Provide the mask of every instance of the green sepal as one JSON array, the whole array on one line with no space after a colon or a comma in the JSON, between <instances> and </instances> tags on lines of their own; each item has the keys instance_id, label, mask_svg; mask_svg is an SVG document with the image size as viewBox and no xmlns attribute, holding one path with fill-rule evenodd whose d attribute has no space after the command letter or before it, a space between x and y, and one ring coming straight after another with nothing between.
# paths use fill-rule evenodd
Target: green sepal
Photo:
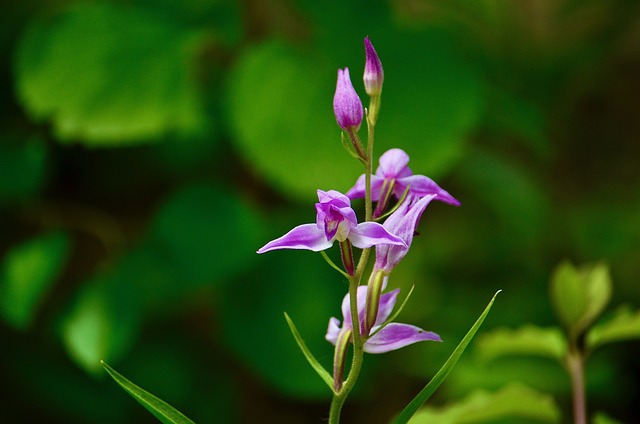
<instances>
[{"instance_id":1,"label":"green sepal","mask_svg":"<svg viewBox=\"0 0 640 424\"><path fill-rule=\"evenodd\" d=\"M114 380L128 393L164 424L195 424L195 423L170 405L134 384L116 371L103 361L101 361L101 365Z\"/></svg>"},{"instance_id":2,"label":"green sepal","mask_svg":"<svg viewBox=\"0 0 640 424\"><path fill-rule=\"evenodd\" d=\"M309 363L316 372L323 380L333 392L334 388L334 384L333 379L331 376L317 360L313 355L306 345L302 337L295 326L293 322L286 312L284 312L284 316L295 339L300 349Z\"/></svg>"},{"instance_id":3,"label":"green sepal","mask_svg":"<svg viewBox=\"0 0 640 424\"><path fill-rule=\"evenodd\" d=\"M405 408L400 413L393 422L393 424L406 424L411 418L422 406L442 383L451 371L468 345L487 316L494 302L496 297L502 290L498 290L493 297L483 312L468 332L442 367L431 380Z\"/></svg>"}]
</instances>

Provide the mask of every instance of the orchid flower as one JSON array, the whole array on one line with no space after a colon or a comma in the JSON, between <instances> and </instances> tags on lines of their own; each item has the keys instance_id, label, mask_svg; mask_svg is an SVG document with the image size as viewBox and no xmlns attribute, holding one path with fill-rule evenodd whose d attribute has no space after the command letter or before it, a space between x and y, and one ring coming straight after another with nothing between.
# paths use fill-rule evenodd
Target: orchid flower
<instances>
[{"instance_id":1,"label":"orchid flower","mask_svg":"<svg viewBox=\"0 0 640 424\"><path fill-rule=\"evenodd\" d=\"M424 330L416 326L398 323L390 323L378 331L379 327L389 318L395 306L400 288L381 295L377 316L374 325L371 329L370 333L362 336L367 337L364 346L364 352L375 354L384 353L398 349L420 341L442 341L439 335L433 332ZM341 326L338 318L332 317L329 322L327 333L325 339L336 346L340 333L352 330L352 321L349 294L343 298L342 307L343 321ZM362 331L364 328L364 321L367 286L359 286L357 292L357 299L359 324ZM373 334L370 338L368 334Z\"/></svg>"},{"instance_id":2,"label":"orchid flower","mask_svg":"<svg viewBox=\"0 0 640 424\"><path fill-rule=\"evenodd\" d=\"M401 237L405 244L404 246L386 246L380 245L376 247L376 259L374 267L383 271L388 275L395 266L404 258L410 247L418 224L422 214L432 199L437 199L437 194L430 194L421 198L413 197L407 198L385 221L383 225L387 230Z\"/></svg>"},{"instance_id":3,"label":"orchid flower","mask_svg":"<svg viewBox=\"0 0 640 424\"><path fill-rule=\"evenodd\" d=\"M390 233L380 224L372 222L357 223L355 211L350 207L350 199L343 194L334 190L327 191L317 190L319 201L316 205L317 216L316 223L304 224L296 227L283 236L268 243L256 252L262 253L278 249L303 249L315 251L325 250L332 246L335 240L342 243L348 240L355 246L359 248L366 248L382 244L388 244L404 246L404 242L401 238Z\"/></svg>"},{"instance_id":4,"label":"orchid flower","mask_svg":"<svg viewBox=\"0 0 640 424\"><path fill-rule=\"evenodd\" d=\"M438 186L434 181L427 177L422 175L414 175L408 166L409 158L406 152L397 148L393 148L384 153L379 160L379 166L376 171L375 175L371 176L371 191L373 201L385 200L388 196L387 192L392 193L397 199L401 199L408 186L409 188L408 196L412 196L423 197L429 195L435 195L435 199L452 205L459 206L460 202L443 189ZM365 175L363 174L358 179L355 185L345 194L351 199L361 198L365 197Z\"/></svg>"}]
</instances>

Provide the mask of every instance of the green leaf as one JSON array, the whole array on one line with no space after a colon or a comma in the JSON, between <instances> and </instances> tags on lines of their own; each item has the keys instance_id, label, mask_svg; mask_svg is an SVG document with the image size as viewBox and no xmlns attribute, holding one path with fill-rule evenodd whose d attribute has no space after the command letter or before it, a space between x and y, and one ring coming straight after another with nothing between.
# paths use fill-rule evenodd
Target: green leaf
<instances>
[{"instance_id":1,"label":"green leaf","mask_svg":"<svg viewBox=\"0 0 640 424\"><path fill-rule=\"evenodd\" d=\"M62 336L65 347L73 360L86 371L96 375L100 369L100 359L117 360L131 346L140 329L142 312L135 292L123 286L127 281L119 280L117 276L111 275L101 275L92 280L86 281L68 315L62 323Z\"/></svg>"},{"instance_id":2,"label":"green leaf","mask_svg":"<svg viewBox=\"0 0 640 424\"><path fill-rule=\"evenodd\" d=\"M286 194L307 200L314 196L317 188L334 187L342 191L351 186L362 169L341 146L340 130L335 121L331 100L335 90L337 66L350 66L353 81L357 82L357 71L362 53L362 39L353 39L349 48L353 62L344 63L340 54L345 48L344 37L335 36L319 45L297 49L281 43L271 42L249 48L238 59L229 79L227 102L230 122L237 136L234 140L243 154L272 185ZM402 140L403 147L412 157L411 167L417 173L424 173L433 177L446 173L461 156L467 134L480 118L484 96L479 73L475 67L456 53L451 38L443 33L401 33L389 26L389 42L381 38L375 48L393 66L385 67L385 89L379 124L376 128L376 157ZM412 54L415 44L421 45L421 55ZM365 130L360 130L361 136L366 137Z\"/></svg>"},{"instance_id":3,"label":"green leaf","mask_svg":"<svg viewBox=\"0 0 640 424\"><path fill-rule=\"evenodd\" d=\"M191 133L201 132L204 126L205 115L193 76L193 67L200 35L179 27L174 22L148 10L128 5L101 2L77 4L53 18L34 20L18 45L15 65L17 93L28 113L36 120L50 120L59 138L64 141L76 141L95 146L107 146L152 141L172 132Z\"/></svg>"},{"instance_id":4,"label":"green leaf","mask_svg":"<svg viewBox=\"0 0 640 424\"><path fill-rule=\"evenodd\" d=\"M195 423L180 412L165 402L134 384L118 373L103 361L99 361L101 365L116 382L128 393L164 424L193 424Z\"/></svg>"},{"instance_id":5,"label":"green leaf","mask_svg":"<svg viewBox=\"0 0 640 424\"><path fill-rule=\"evenodd\" d=\"M599 323L591 328L587 334L586 343L589 350L592 351L605 344L634 339L640 339L640 309L634 312L628 307L624 307L619 309L611 320L603 323Z\"/></svg>"},{"instance_id":6,"label":"green leaf","mask_svg":"<svg viewBox=\"0 0 640 424\"><path fill-rule=\"evenodd\" d=\"M530 356L541 356L563 361L567 351L567 343L563 332L558 328L542 328L531 325L527 325L515 330L506 328L498 329L485 333L479 337L476 343L476 352L482 360L490 361L503 356L513 355Z\"/></svg>"},{"instance_id":7,"label":"green leaf","mask_svg":"<svg viewBox=\"0 0 640 424\"><path fill-rule=\"evenodd\" d=\"M427 407L418 412L408 423L413 424L426 424L430 423L447 424L469 424L492 423L498 420L511 419L518 423L527 422L558 423L561 417L561 413L552 396L541 393L520 384L513 383L494 393L490 393L483 390L476 390L464 399L441 408Z\"/></svg>"},{"instance_id":8,"label":"green leaf","mask_svg":"<svg viewBox=\"0 0 640 424\"><path fill-rule=\"evenodd\" d=\"M333 379L329 373L325 369L317 360L313 355L307 346L302 337L295 326L293 322L286 312L284 314L288 325L299 347L303 353L305 357L309 363L314 369L318 375L322 378L331 390L333 390Z\"/></svg>"},{"instance_id":9,"label":"green leaf","mask_svg":"<svg viewBox=\"0 0 640 424\"><path fill-rule=\"evenodd\" d=\"M318 401L330 398L331 392L306 361L278 311L286 310L290 316L295 316L297 328L305 337L305 343L325 369L332 369L333 346L325 340L325 336L329 317L339 315L341 301L347 290L343 277L330 268L319 255L303 251L278 251L258 255L262 263L249 274L221 287L218 305L220 312L220 340L236 359L257 375L275 392L292 397Z\"/></svg>"},{"instance_id":10,"label":"green leaf","mask_svg":"<svg viewBox=\"0 0 640 424\"><path fill-rule=\"evenodd\" d=\"M442 367L431 380L405 408L400 413L393 422L395 424L406 424L418 410L430 397L446 378L451 371L485 319L489 312L497 296L501 290L499 290L493 297L483 312L468 332Z\"/></svg>"},{"instance_id":11,"label":"green leaf","mask_svg":"<svg viewBox=\"0 0 640 424\"><path fill-rule=\"evenodd\" d=\"M192 287L211 282L225 284L233 274L244 271L259 259L255 252L264 238L265 223L251 207L234 193L219 187L204 185L190 185L169 196L153 218L150 234L151 241L161 253L164 260L182 278L180 284Z\"/></svg>"},{"instance_id":12,"label":"green leaf","mask_svg":"<svg viewBox=\"0 0 640 424\"><path fill-rule=\"evenodd\" d=\"M596 412L592 422L594 424L623 424L622 422L614 419L610 417L602 412Z\"/></svg>"},{"instance_id":13,"label":"green leaf","mask_svg":"<svg viewBox=\"0 0 640 424\"><path fill-rule=\"evenodd\" d=\"M13 327L22 330L26 329L32 322L39 306L60 273L68 258L70 245L68 236L61 232L52 232L11 248L3 260L0 271L0 311L6 322Z\"/></svg>"},{"instance_id":14,"label":"green leaf","mask_svg":"<svg viewBox=\"0 0 640 424\"><path fill-rule=\"evenodd\" d=\"M586 330L605 308L611 297L612 285L609 274L608 267L602 263L591 266L574 267L571 263L565 261L558 266L552 275L551 284L551 299L557 315L560 321L567 330L570 336L576 338Z\"/></svg>"}]
</instances>

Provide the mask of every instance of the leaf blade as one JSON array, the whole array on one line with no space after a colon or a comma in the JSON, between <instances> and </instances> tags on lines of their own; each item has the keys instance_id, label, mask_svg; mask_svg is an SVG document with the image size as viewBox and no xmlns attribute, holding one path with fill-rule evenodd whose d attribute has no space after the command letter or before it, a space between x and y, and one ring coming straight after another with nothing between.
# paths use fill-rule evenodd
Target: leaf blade
<instances>
[{"instance_id":1,"label":"leaf blade","mask_svg":"<svg viewBox=\"0 0 640 424\"><path fill-rule=\"evenodd\" d=\"M311 366L333 392L333 379L329 373L328 373L311 352L306 345L300 334L295 326L293 322L286 312L284 314L286 320L298 346Z\"/></svg>"},{"instance_id":2,"label":"leaf blade","mask_svg":"<svg viewBox=\"0 0 640 424\"><path fill-rule=\"evenodd\" d=\"M441 368L436 374L418 394L400 413L394 420L392 424L406 424L418 410L429 398L442 383L451 371L485 319L489 312L497 296L502 290L498 290L493 297L483 312L456 348L452 354Z\"/></svg>"},{"instance_id":3,"label":"leaf blade","mask_svg":"<svg viewBox=\"0 0 640 424\"><path fill-rule=\"evenodd\" d=\"M112 368L106 362L101 361L102 366L118 385L142 405L158 419L164 424L196 424L179 411L160 399L131 382Z\"/></svg>"}]
</instances>

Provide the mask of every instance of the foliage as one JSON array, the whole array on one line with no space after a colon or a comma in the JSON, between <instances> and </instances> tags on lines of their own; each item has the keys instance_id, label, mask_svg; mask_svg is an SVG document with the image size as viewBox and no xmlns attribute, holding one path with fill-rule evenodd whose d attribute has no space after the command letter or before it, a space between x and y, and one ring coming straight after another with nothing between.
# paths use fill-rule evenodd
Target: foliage
<instances>
[{"instance_id":1,"label":"foliage","mask_svg":"<svg viewBox=\"0 0 640 424\"><path fill-rule=\"evenodd\" d=\"M254 250L299 222L311 222L307 205L316 188L346 188L358 174L343 164L331 103L336 68L364 55L356 41L370 35L387 71L376 151L399 145L412 153L412 167L437 179L463 203L453 212L430 206L412 246L414 253L395 271L405 293L414 282L416 287L402 317L438 330L445 343L393 352L394 382L374 359L362 372L362 388L345 411L345 421L379 422L414 394L408 389L433 376L484 305L487 292L504 291L483 328L503 328L477 344L495 347L481 355L506 362L487 371L464 356L433 399L436 404L448 404L478 389L495 394L516 376L539 372L557 399L567 398L570 385L543 361L564 354L547 297L547 274L564 257L582 263L607 262L617 285L604 312L606 281L595 282L560 311L562 325L587 328L589 399L623 423L640 421L632 392L638 370L638 314L627 305L640 305L640 253L638 148L637 5L632 0L546 1L535 2L453 1L337 2L329 6L309 0L263 2L205 1L8 1L0 18L0 110L0 336L3 341L0 368L6 390L3 419L20 422L94 422L97 415L110 422L139 423L149 418L103 375L101 358L200 422L319 422L325 417L326 388L304 361L281 315L286 309L321 365L330 370L332 350L323 339L327 320L341 299L340 276L311 254L258 257ZM536 354L509 364L507 357L525 350Z\"/></svg>"}]
</instances>

